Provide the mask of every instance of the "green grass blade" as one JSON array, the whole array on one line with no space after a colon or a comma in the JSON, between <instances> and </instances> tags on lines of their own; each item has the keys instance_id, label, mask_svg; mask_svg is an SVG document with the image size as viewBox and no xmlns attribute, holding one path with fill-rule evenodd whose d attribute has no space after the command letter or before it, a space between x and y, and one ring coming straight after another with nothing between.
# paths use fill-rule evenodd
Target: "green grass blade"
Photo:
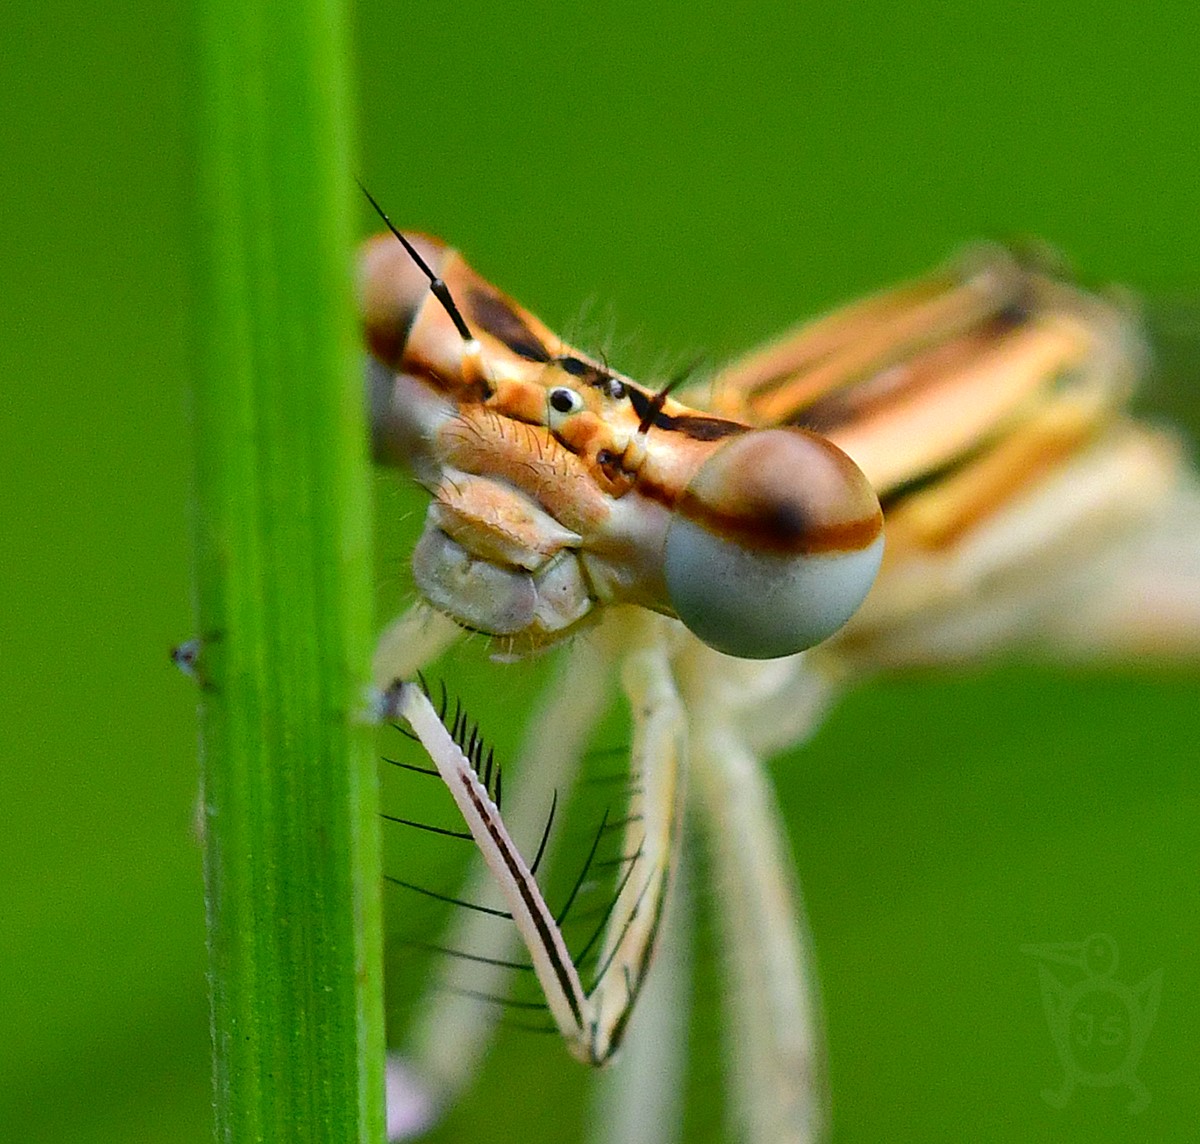
<instances>
[{"instance_id":1,"label":"green grass blade","mask_svg":"<svg viewBox=\"0 0 1200 1144\"><path fill-rule=\"evenodd\" d=\"M198 185L199 219L196 392L198 578L203 681L204 809L217 1138L224 1141L373 1142L382 1139L383 1040L377 791L370 731L355 722L370 653L369 494L360 374L352 308L352 175L345 14L334 1L200 0L198 8L199 95Z\"/></svg>"}]
</instances>

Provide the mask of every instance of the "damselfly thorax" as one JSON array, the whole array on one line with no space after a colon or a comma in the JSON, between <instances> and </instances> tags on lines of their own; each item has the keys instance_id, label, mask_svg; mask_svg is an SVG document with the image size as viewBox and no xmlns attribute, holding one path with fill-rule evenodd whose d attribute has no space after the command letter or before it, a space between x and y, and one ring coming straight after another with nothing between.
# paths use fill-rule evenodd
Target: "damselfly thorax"
<instances>
[{"instance_id":1,"label":"damselfly thorax","mask_svg":"<svg viewBox=\"0 0 1200 1144\"><path fill-rule=\"evenodd\" d=\"M433 498L412 563L420 594L461 629L489 634L501 659L570 640L564 687L545 704L522 782L539 793L566 782L602 705L575 685L619 667L633 725L631 765L641 777L625 830L632 864L618 890L596 972L586 981L513 838L530 831L502 818L470 756L415 687L391 693L450 787L526 944L553 1017L577 1057L601 1064L618 1048L649 969L678 846L685 772L717 875L728 972L741 986L735 1086L753 1141L812 1140L822 1132L821 1073L803 930L794 908L789 856L760 758L809 734L838 685L891 665L957 662L1015 648L1120 654L1143 647L1194 654L1200 623L1195 599L1178 587L1197 583L1198 496L1175 437L1130 418L1124 410L1146 356L1136 320L1123 298L1094 296L1004 249L981 246L928 276L810 323L706 380L675 388L643 386L562 341L435 239L401 235L377 237L366 248L362 291L376 457L409 468ZM456 1000L433 1001L415 1036L415 1069L438 1102L466 1083L480 1041ZM449 637L403 621L382 644L375 671L381 687L421 666ZM1150 575L1143 554L1184 530L1186 543ZM452 947L483 941L467 922Z\"/></svg>"}]
</instances>

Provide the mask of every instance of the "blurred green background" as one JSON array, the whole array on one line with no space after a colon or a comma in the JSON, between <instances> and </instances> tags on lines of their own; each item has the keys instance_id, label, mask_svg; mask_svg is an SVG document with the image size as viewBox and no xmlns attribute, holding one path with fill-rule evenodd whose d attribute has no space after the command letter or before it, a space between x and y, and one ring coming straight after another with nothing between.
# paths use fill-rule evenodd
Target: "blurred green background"
<instances>
[{"instance_id":1,"label":"blurred green background","mask_svg":"<svg viewBox=\"0 0 1200 1144\"><path fill-rule=\"evenodd\" d=\"M355 10L360 100L360 172L399 222L450 237L484 273L555 326L611 342L616 366L649 374L707 352L720 359L809 313L928 266L973 237L1039 235L1065 250L1089 280L1124 282L1153 298L1195 297L1200 283L1198 27L1193 6L1065 3L1045 7L919 4L496 6L469 3L398 6L374 1ZM0 85L3 218L3 556L0 579L0 1141L204 1141L210 1137L202 897L191 813L196 789L194 690L167 665L167 648L190 633L188 355L191 84L187 24L170 4L43 6L17 0L4 8ZM875 682L848 698L808 750L776 765L823 969L839 1141L1195 1141L1200 1115L1198 672L1130 668L1066 672L1008 666L963 677ZM1039 1095L1062 1080L1026 943L1076 940L1111 933L1121 950L1116 979L1131 984L1162 968L1162 1002L1138 1071L1153 1099L1130 1117L1125 1090L1082 1090L1059 1112ZM577 1139L582 1131L587 1077L551 1039L510 1034L439 1140ZM378 482L381 613L405 597L404 552L420 522L419 502L399 479ZM689 1139L722 1139L714 1103L716 990L702 950ZM525 670L471 664L465 686L508 696L475 710L501 744L513 742L532 682ZM1200 402L1187 373L1152 385L1148 400L1197 429Z\"/></svg>"}]
</instances>

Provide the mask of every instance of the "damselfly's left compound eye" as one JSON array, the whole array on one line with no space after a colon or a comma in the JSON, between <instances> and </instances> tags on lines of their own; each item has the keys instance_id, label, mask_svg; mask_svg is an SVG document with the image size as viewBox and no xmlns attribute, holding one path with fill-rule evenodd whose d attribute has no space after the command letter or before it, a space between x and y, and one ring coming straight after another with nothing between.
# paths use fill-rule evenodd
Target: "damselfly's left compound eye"
<instances>
[{"instance_id":1,"label":"damselfly's left compound eye","mask_svg":"<svg viewBox=\"0 0 1200 1144\"><path fill-rule=\"evenodd\" d=\"M680 619L700 638L719 651L746 658L772 658L797 653L828 638L847 622L864 600L878 570L883 551L882 516L877 497L861 471L840 449L821 437L799 429L757 430L730 437L700 468L677 503L665 546L665 576L671 603Z\"/></svg>"}]
</instances>

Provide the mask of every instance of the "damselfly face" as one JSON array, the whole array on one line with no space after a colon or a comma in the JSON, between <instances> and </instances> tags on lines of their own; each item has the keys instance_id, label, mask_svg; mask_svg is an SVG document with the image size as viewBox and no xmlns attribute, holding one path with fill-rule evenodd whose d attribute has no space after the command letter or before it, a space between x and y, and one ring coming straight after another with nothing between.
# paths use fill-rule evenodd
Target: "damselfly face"
<instances>
[{"instance_id":1,"label":"damselfly face","mask_svg":"<svg viewBox=\"0 0 1200 1144\"><path fill-rule=\"evenodd\" d=\"M409 721L453 794L487 867L460 898L475 901L489 881L501 890L512 924L501 937L470 914L441 945L451 952L439 992L418 1018L392 1109L397 1132L410 1131L467 1084L487 1034L490 1000L503 993L519 933L553 1019L576 1057L600 1065L616 1053L637 1004L629 1051L640 1061L674 1051L662 1022L682 1004L669 973L651 972L678 853L685 783L707 847L732 997L731 1076L745 1137L756 1142L819 1139L826 1124L817 1022L790 858L761 758L809 735L842 685L893 665L961 662L1020 647L1060 654L1195 653L1200 639L1200 495L1173 436L1130 419L1124 409L1145 357L1136 322L1122 303L1089 295L998 248L977 249L941 271L805 326L673 399L571 348L432 238L378 237L365 250L363 296L376 456L411 469L434 498L413 562L418 588L445 624L418 609L384 636L375 669L381 689L410 676L465 628L490 634L501 657L542 649L575 633L552 691L532 721L515 807L500 810L497 784L464 726L411 685L391 688L392 709ZM538 838L552 792L565 791L616 675L629 702L633 787L623 825L625 860L597 947L572 951L541 891L542 876L514 839ZM673 1120L642 1106L646 1088L634 1083L615 1100L638 1140L673 1140ZM880 502L888 551L868 597L881 555Z\"/></svg>"},{"instance_id":2,"label":"damselfly face","mask_svg":"<svg viewBox=\"0 0 1200 1144\"><path fill-rule=\"evenodd\" d=\"M708 415L640 386L578 352L478 277L457 254L431 239L412 238L423 261L446 286L456 309L448 311L430 291L426 275L399 241L383 235L367 248L364 299L368 343L378 364L373 383L377 452L411 467L433 496L426 529L414 555L414 573L425 599L467 628L503 638L509 651L536 650L577 631L606 605L633 604L682 619L704 641L730 654L766 658L796 653L828 637L845 623L867 594L882 556L882 517L875 494L861 472L829 440L797 427L753 431L743 422Z\"/></svg>"}]
</instances>

